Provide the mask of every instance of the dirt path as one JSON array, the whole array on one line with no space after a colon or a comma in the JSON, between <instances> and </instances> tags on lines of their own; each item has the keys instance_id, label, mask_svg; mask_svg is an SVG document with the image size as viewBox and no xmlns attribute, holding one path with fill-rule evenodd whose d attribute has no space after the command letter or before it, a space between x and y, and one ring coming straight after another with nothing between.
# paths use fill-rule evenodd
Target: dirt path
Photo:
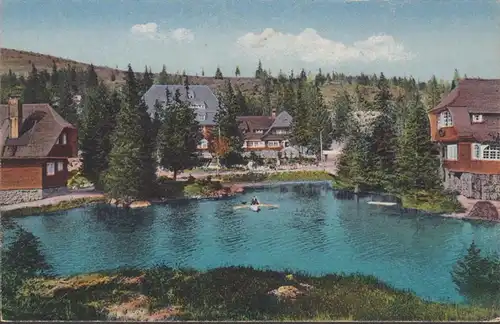
<instances>
[{"instance_id":1,"label":"dirt path","mask_svg":"<svg viewBox=\"0 0 500 324\"><path fill-rule=\"evenodd\" d=\"M54 196L39 200L35 201L15 204L0 206L0 212L32 207L38 207L52 205L57 204L64 201L68 201L76 199L96 197L103 197L103 193L95 192L83 191L85 192L71 192L64 195Z\"/></svg>"}]
</instances>

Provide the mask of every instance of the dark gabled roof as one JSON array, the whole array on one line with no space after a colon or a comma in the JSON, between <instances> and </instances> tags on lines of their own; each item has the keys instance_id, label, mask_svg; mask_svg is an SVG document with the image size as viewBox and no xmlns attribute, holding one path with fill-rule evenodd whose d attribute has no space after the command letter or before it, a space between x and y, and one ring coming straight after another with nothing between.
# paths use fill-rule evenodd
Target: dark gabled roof
<instances>
[{"instance_id":1,"label":"dark gabled roof","mask_svg":"<svg viewBox=\"0 0 500 324\"><path fill-rule=\"evenodd\" d=\"M23 121L20 131L20 136L16 139L7 138L10 132L10 122L9 118L8 105L0 105L0 158L19 158L24 157L31 158L46 157L49 153L60 135L63 129L68 128L76 128L66 121L48 104L24 104L22 107Z\"/></svg>"},{"instance_id":2,"label":"dark gabled roof","mask_svg":"<svg viewBox=\"0 0 500 324\"><path fill-rule=\"evenodd\" d=\"M160 102L166 102L166 91L167 87L173 98L177 90L179 90L180 96L180 100L187 102L192 105L199 105L205 107L201 109L195 109L196 113L201 115L205 114L206 118L205 120L200 120L200 125L215 125L214 117L219 108L219 103L217 98L209 87L205 85L190 85L187 92L184 85L153 85L144 95L144 99L148 107L148 111L152 117L153 116L155 107L154 107L157 100Z\"/></svg>"},{"instance_id":3,"label":"dark gabled roof","mask_svg":"<svg viewBox=\"0 0 500 324\"><path fill-rule=\"evenodd\" d=\"M451 114L454 125L460 137L464 137L473 138L478 141L487 141L492 139L491 135L500 132L500 126L499 122L500 116L500 79L464 79L459 81L457 87L450 92L436 107L431 110L431 113L438 114L447 109ZM472 124L470 114L474 113L484 114L485 123ZM496 115L499 117L494 117L490 115Z\"/></svg>"},{"instance_id":4,"label":"dark gabled roof","mask_svg":"<svg viewBox=\"0 0 500 324\"><path fill-rule=\"evenodd\" d=\"M469 113L500 113L500 79L461 79L455 89L454 89L434 108L430 111L438 112L448 107L465 107Z\"/></svg>"},{"instance_id":5,"label":"dark gabled roof","mask_svg":"<svg viewBox=\"0 0 500 324\"><path fill-rule=\"evenodd\" d=\"M271 133L272 129L277 128L291 128L292 118L286 111L282 111L279 115L275 117L269 116L242 116L237 118L241 122L239 127L246 131L245 135L245 139L263 139L265 138L269 140L281 140L285 138L285 135L275 134ZM255 134L254 131L258 129L261 129L265 131L261 134Z\"/></svg>"}]
</instances>

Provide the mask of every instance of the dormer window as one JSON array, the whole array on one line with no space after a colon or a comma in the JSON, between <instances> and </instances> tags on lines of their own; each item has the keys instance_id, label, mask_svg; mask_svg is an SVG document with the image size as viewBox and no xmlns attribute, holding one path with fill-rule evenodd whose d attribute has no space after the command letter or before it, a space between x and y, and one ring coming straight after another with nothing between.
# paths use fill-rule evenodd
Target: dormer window
<instances>
[{"instance_id":1,"label":"dormer window","mask_svg":"<svg viewBox=\"0 0 500 324\"><path fill-rule=\"evenodd\" d=\"M481 114L472 114L472 123L482 123L483 121L483 115Z\"/></svg>"},{"instance_id":2,"label":"dormer window","mask_svg":"<svg viewBox=\"0 0 500 324\"><path fill-rule=\"evenodd\" d=\"M67 143L67 135L66 133L62 133L59 137L57 143L58 144L62 145L66 145Z\"/></svg>"},{"instance_id":3,"label":"dormer window","mask_svg":"<svg viewBox=\"0 0 500 324\"><path fill-rule=\"evenodd\" d=\"M206 119L206 114L198 114L197 117L198 121L205 121Z\"/></svg>"},{"instance_id":4,"label":"dormer window","mask_svg":"<svg viewBox=\"0 0 500 324\"><path fill-rule=\"evenodd\" d=\"M440 113L438 123L438 128L446 127L450 127L453 126L453 122L451 113L447 110Z\"/></svg>"},{"instance_id":5,"label":"dormer window","mask_svg":"<svg viewBox=\"0 0 500 324\"><path fill-rule=\"evenodd\" d=\"M187 93L187 98L189 99L193 99L194 97L194 92L192 90L188 90Z\"/></svg>"},{"instance_id":6,"label":"dormer window","mask_svg":"<svg viewBox=\"0 0 500 324\"><path fill-rule=\"evenodd\" d=\"M254 130L254 133L259 134L263 134L264 132L264 130L262 129L258 129Z\"/></svg>"}]
</instances>

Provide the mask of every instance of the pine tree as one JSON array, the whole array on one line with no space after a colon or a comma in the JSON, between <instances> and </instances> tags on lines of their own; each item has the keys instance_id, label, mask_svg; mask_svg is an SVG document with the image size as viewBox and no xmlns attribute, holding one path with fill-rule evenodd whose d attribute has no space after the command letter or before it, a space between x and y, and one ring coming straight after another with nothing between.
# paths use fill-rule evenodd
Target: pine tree
<instances>
[{"instance_id":1,"label":"pine tree","mask_svg":"<svg viewBox=\"0 0 500 324\"><path fill-rule=\"evenodd\" d=\"M311 120L311 111L309 108L309 104L306 91L306 85L304 81L300 81L296 94L297 98L296 103L297 103L296 107L295 116L293 116L291 131L291 141L296 145L302 148L308 147L313 136L313 132L310 126Z\"/></svg>"},{"instance_id":2,"label":"pine tree","mask_svg":"<svg viewBox=\"0 0 500 324\"><path fill-rule=\"evenodd\" d=\"M296 106L297 108L296 96L295 91L291 82L287 82L284 89L283 98L283 110L287 111L293 118L295 116L297 111Z\"/></svg>"},{"instance_id":3,"label":"pine tree","mask_svg":"<svg viewBox=\"0 0 500 324\"><path fill-rule=\"evenodd\" d=\"M113 134L113 147L110 154L109 167L105 177L105 188L108 195L112 198L118 199L127 204L136 199L148 199L152 193L155 176L155 164L153 159L154 143L151 139L152 131L151 118L147 112L147 107L144 101L140 96L140 88L130 64L126 76L126 84L124 88L124 95L125 99L118 115L116 128Z\"/></svg>"},{"instance_id":4,"label":"pine tree","mask_svg":"<svg viewBox=\"0 0 500 324\"><path fill-rule=\"evenodd\" d=\"M179 171L193 167L198 164L197 151L197 147L203 136L200 131L200 127L196 117L195 111L189 107L188 103L180 101L180 91L177 90L174 97L174 103L165 107L163 118L163 122L158 134L158 143L160 162L161 166L173 172L173 177L175 181Z\"/></svg>"},{"instance_id":5,"label":"pine tree","mask_svg":"<svg viewBox=\"0 0 500 324\"><path fill-rule=\"evenodd\" d=\"M258 61L258 66L256 71L255 74L255 78L259 79L264 77L264 71L263 69L261 60Z\"/></svg>"},{"instance_id":6,"label":"pine tree","mask_svg":"<svg viewBox=\"0 0 500 324\"><path fill-rule=\"evenodd\" d=\"M217 70L216 70L214 78L217 79L223 79L223 76L221 71L219 67L217 67Z\"/></svg>"},{"instance_id":7,"label":"pine tree","mask_svg":"<svg viewBox=\"0 0 500 324\"><path fill-rule=\"evenodd\" d=\"M327 149L330 145L333 139L333 124L330 112L327 110L321 90L313 84L309 84L309 99L311 114L311 120L310 124L311 132L311 138L308 149L317 154L320 154L321 150Z\"/></svg>"},{"instance_id":8,"label":"pine tree","mask_svg":"<svg viewBox=\"0 0 500 324\"><path fill-rule=\"evenodd\" d=\"M27 78L25 88L22 95L23 99L23 103L29 104L44 103L50 103L50 94L39 73L37 69L33 63L32 65L32 69Z\"/></svg>"},{"instance_id":9,"label":"pine tree","mask_svg":"<svg viewBox=\"0 0 500 324\"><path fill-rule=\"evenodd\" d=\"M434 146L431 141L429 123L428 117L419 95L415 97L403 130L402 135L399 139L399 146L397 154L397 173L399 186L403 192L405 192L422 189L430 190L439 188L439 161L435 152Z\"/></svg>"},{"instance_id":10,"label":"pine tree","mask_svg":"<svg viewBox=\"0 0 500 324\"><path fill-rule=\"evenodd\" d=\"M383 73L381 73L377 86L378 90L374 102L374 109L381 114L374 120L373 137L373 144L372 151L377 155L376 172L376 176L380 185L387 189L392 188L395 169L394 160L395 162L397 144L396 137L395 122L396 124L394 109L392 102L392 97L388 83Z\"/></svg>"},{"instance_id":11,"label":"pine tree","mask_svg":"<svg viewBox=\"0 0 500 324\"><path fill-rule=\"evenodd\" d=\"M225 157L227 164L236 164L241 157L243 150L243 138L237 118L239 110L236 96L229 80L227 80L225 84L223 95L219 97L219 109L214 118L216 123L215 130L217 133L220 129L221 136L227 140L229 145L229 151L226 157Z\"/></svg>"},{"instance_id":12,"label":"pine tree","mask_svg":"<svg viewBox=\"0 0 500 324\"><path fill-rule=\"evenodd\" d=\"M88 67L87 71L87 75L86 82L85 84L86 88L93 88L98 86L99 82L99 80L93 64L92 64Z\"/></svg>"},{"instance_id":13,"label":"pine tree","mask_svg":"<svg viewBox=\"0 0 500 324\"><path fill-rule=\"evenodd\" d=\"M204 68L203 70L202 68L201 75L201 76L205 76Z\"/></svg>"},{"instance_id":14,"label":"pine tree","mask_svg":"<svg viewBox=\"0 0 500 324\"><path fill-rule=\"evenodd\" d=\"M241 90L238 86L235 86L236 92L236 101L238 109L238 113L237 111L238 116L246 116L250 115L250 110L246 99Z\"/></svg>"},{"instance_id":15,"label":"pine tree","mask_svg":"<svg viewBox=\"0 0 500 324\"><path fill-rule=\"evenodd\" d=\"M154 76L150 69L148 71L148 67L146 65L145 70L142 76L141 83L141 93L144 94L153 86L154 80Z\"/></svg>"},{"instance_id":16,"label":"pine tree","mask_svg":"<svg viewBox=\"0 0 500 324\"><path fill-rule=\"evenodd\" d=\"M166 67L164 64L161 71L158 75L157 84L163 85L167 85L169 80L168 81L168 76L167 72Z\"/></svg>"},{"instance_id":17,"label":"pine tree","mask_svg":"<svg viewBox=\"0 0 500 324\"><path fill-rule=\"evenodd\" d=\"M353 109L352 105L351 98L346 89L336 96L333 102L333 114L334 112L333 121L333 139L340 142L344 142L350 135L353 128Z\"/></svg>"},{"instance_id":18,"label":"pine tree","mask_svg":"<svg viewBox=\"0 0 500 324\"><path fill-rule=\"evenodd\" d=\"M431 79L428 81L426 89L426 105L428 109L432 109L438 105L441 99L443 94L443 91L442 87L440 87L438 82L435 76L433 75Z\"/></svg>"},{"instance_id":19,"label":"pine tree","mask_svg":"<svg viewBox=\"0 0 500 324\"><path fill-rule=\"evenodd\" d=\"M60 84L58 97L59 99L56 105L54 105L54 109L67 121L73 125L78 126L78 121L79 121L77 109L76 104L73 99L74 94L71 89L71 85L69 81L66 77L61 79L61 84Z\"/></svg>"},{"instance_id":20,"label":"pine tree","mask_svg":"<svg viewBox=\"0 0 500 324\"><path fill-rule=\"evenodd\" d=\"M461 295L466 297L468 301L474 304L484 304L490 306L495 303L499 304L500 284L498 274L500 270L500 264L498 257L494 258L482 257L481 251L473 241L469 247L465 256L457 261L451 273L453 282L456 286L457 290Z\"/></svg>"},{"instance_id":21,"label":"pine tree","mask_svg":"<svg viewBox=\"0 0 500 324\"><path fill-rule=\"evenodd\" d=\"M102 82L96 87L87 88L84 103L84 116L80 130L79 138L80 142L80 149L82 152L83 174L99 189L103 189L103 181L104 171L108 169L109 160L109 156L111 149L111 135L114 125L113 107L107 89Z\"/></svg>"},{"instance_id":22,"label":"pine tree","mask_svg":"<svg viewBox=\"0 0 500 324\"><path fill-rule=\"evenodd\" d=\"M240 70L239 66L236 66L235 72L235 76L238 77L239 77L241 73Z\"/></svg>"}]
</instances>

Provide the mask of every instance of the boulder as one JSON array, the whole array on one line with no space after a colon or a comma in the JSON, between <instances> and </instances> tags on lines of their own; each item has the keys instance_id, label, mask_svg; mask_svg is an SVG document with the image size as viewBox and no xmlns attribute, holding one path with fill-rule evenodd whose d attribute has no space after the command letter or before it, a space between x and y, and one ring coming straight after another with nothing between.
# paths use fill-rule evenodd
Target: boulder
<instances>
[{"instance_id":1,"label":"boulder","mask_svg":"<svg viewBox=\"0 0 500 324\"><path fill-rule=\"evenodd\" d=\"M279 299L289 299L293 300L297 298L297 297L305 294L305 292L293 286L282 286L280 287L269 292L270 293L267 294L276 296Z\"/></svg>"},{"instance_id":2,"label":"boulder","mask_svg":"<svg viewBox=\"0 0 500 324\"><path fill-rule=\"evenodd\" d=\"M129 299L127 302L110 306L108 309L107 320L128 321L143 321L147 320L148 316L150 315L149 310L150 302L149 298L143 295L139 295Z\"/></svg>"},{"instance_id":3,"label":"boulder","mask_svg":"<svg viewBox=\"0 0 500 324\"><path fill-rule=\"evenodd\" d=\"M494 204L488 201L479 201L475 203L468 215L468 217L473 218L477 218L489 220L499 220L499 211L495 206Z\"/></svg>"},{"instance_id":4,"label":"boulder","mask_svg":"<svg viewBox=\"0 0 500 324\"><path fill-rule=\"evenodd\" d=\"M129 206L129 208L142 208L151 206L151 203L148 201L133 201Z\"/></svg>"}]
</instances>

